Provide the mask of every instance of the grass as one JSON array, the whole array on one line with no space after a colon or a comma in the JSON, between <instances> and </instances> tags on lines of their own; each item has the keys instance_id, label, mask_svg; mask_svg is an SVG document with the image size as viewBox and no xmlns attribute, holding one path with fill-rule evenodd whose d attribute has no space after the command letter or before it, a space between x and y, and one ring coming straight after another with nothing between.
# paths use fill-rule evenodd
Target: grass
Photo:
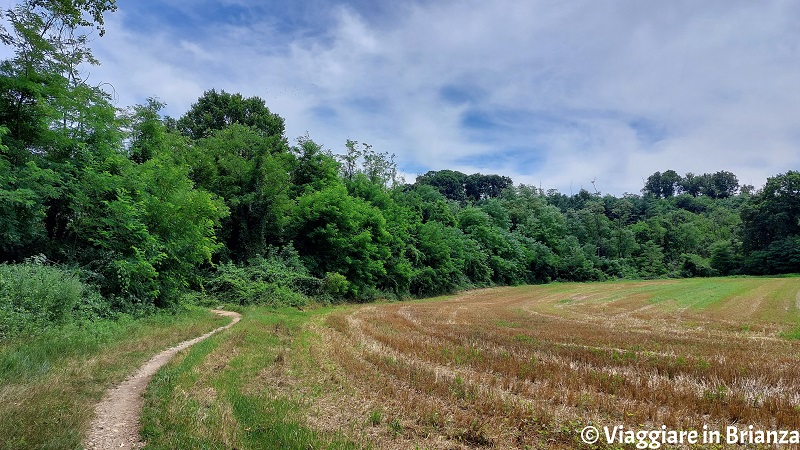
<instances>
[{"instance_id":1,"label":"grass","mask_svg":"<svg viewBox=\"0 0 800 450\"><path fill-rule=\"evenodd\" d=\"M165 314L139 320L99 321L50 329L33 339L7 342L0 349L0 449L82 449L81 441L94 413L94 407L109 386L120 381L153 354L170 345L203 333L223 324L227 321L202 309L193 309L175 315Z\"/></svg>"},{"instance_id":2,"label":"grass","mask_svg":"<svg viewBox=\"0 0 800 450\"><path fill-rule=\"evenodd\" d=\"M304 312L289 308L282 309L244 308L242 321L230 330L204 341L178 357L157 373L147 390L143 418L143 437L149 449L195 448L214 449L304 449L313 448L341 449L362 448L366 446L335 431L318 431L308 426L303 418L307 412L308 400L315 390L326 388L323 383L314 383L312 379L320 373L318 367L311 367L307 357L312 337L305 326L325 314L328 310ZM293 375L302 375L309 384L304 392L292 390L291 385Z\"/></svg>"}]
</instances>

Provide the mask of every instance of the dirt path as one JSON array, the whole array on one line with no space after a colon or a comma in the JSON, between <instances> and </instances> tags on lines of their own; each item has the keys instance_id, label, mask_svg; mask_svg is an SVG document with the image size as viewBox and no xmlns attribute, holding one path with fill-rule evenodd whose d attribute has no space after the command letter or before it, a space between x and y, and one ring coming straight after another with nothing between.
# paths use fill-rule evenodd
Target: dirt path
<instances>
[{"instance_id":1,"label":"dirt path","mask_svg":"<svg viewBox=\"0 0 800 450\"><path fill-rule=\"evenodd\" d=\"M156 355L148 361L131 376L121 384L109 390L104 398L97 406L95 410L95 419L91 425L86 437L85 448L92 450L99 450L127 448L140 448L144 445L140 440L140 417L143 405L142 395L152 376L178 352L191 346L222 330L229 328L239 321L241 317L238 313L229 311L213 310L214 313L234 319L229 324L219 328L193 339L185 341Z\"/></svg>"}]
</instances>

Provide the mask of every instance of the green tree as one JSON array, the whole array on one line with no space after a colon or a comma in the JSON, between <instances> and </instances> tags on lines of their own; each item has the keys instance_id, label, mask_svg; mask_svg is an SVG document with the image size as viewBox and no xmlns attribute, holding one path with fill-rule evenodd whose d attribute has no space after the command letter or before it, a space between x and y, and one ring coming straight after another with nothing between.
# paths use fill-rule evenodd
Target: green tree
<instances>
[{"instance_id":1,"label":"green tree","mask_svg":"<svg viewBox=\"0 0 800 450\"><path fill-rule=\"evenodd\" d=\"M458 214L458 223L461 230L479 244L482 250L488 257L488 264L492 271L491 276L492 281L499 284L519 284L524 280L528 260L519 240L504 227L497 226L495 220L484 209L473 207L466 207ZM505 219L499 223L508 223Z\"/></svg>"},{"instance_id":2,"label":"green tree","mask_svg":"<svg viewBox=\"0 0 800 450\"><path fill-rule=\"evenodd\" d=\"M464 201L466 198L465 184L467 176L461 172L449 170L443 170L439 171L430 171L417 177L416 182L417 186L422 184L432 186L438 190L446 199L457 201Z\"/></svg>"},{"instance_id":3,"label":"green tree","mask_svg":"<svg viewBox=\"0 0 800 450\"><path fill-rule=\"evenodd\" d=\"M338 173L340 165L332 154L307 136L297 138L297 145L290 149L295 156L295 162L291 174L291 190L294 198L309 190L321 190L326 186L338 182Z\"/></svg>"},{"instance_id":4,"label":"green tree","mask_svg":"<svg viewBox=\"0 0 800 450\"><path fill-rule=\"evenodd\" d=\"M187 113L175 122L178 131L194 139L199 139L209 137L216 131L222 130L234 124L250 127L268 136L284 137L284 122L282 118L268 109L264 101L258 97L245 98L239 93L231 94L224 91L218 92L212 89L203 94Z\"/></svg>"},{"instance_id":5,"label":"green tree","mask_svg":"<svg viewBox=\"0 0 800 450\"><path fill-rule=\"evenodd\" d=\"M401 181L397 169L397 165L395 161L395 155L387 152L380 153L372 149L372 145L351 140L347 140L345 146L347 150L345 154L340 155L336 155L337 160L341 163L340 168L343 178L351 182L357 174L363 174L371 183L385 187L393 187L398 185Z\"/></svg>"},{"instance_id":6,"label":"green tree","mask_svg":"<svg viewBox=\"0 0 800 450\"><path fill-rule=\"evenodd\" d=\"M690 195L696 197L704 191L705 187L708 182L708 178L707 174L699 176L694 175L693 173L689 172L682 178L679 184L681 191Z\"/></svg>"},{"instance_id":7,"label":"green tree","mask_svg":"<svg viewBox=\"0 0 800 450\"><path fill-rule=\"evenodd\" d=\"M13 165L23 164L31 153L44 153L61 160L76 156L88 148L86 144L98 145L108 138L114 139L114 111L109 102L109 96L101 88L89 86L79 73L84 64L98 64L87 45L86 28L97 28L102 36L104 32L104 14L116 10L115 1L99 0L65 1L57 0L27 0L2 13L12 29L0 28L0 41L14 50L14 57L0 63L0 125L6 126L10 132L6 140L9 160Z\"/></svg>"},{"instance_id":8,"label":"green tree","mask_svg":"<svg viewBox=\"0 0 800 450\"><path fill-rule=\"evenodd\" d=\"M769 178L761 192L751 197L742 210L744 245L746 250L758 250L763 249L770 245L773 241L800 234L800 171L789 171L784 174L780 174Z\"/></svg>"},{"instance_id":9,"label":"green tree","mask_svg":"<svg viewBox=\"0 0 800 450\"><path fill-rule=\"evenodd\" d=\"M162 120L159 112L164 108L165 104L154 98L148 98L146 104L134 106L132 111L126 119L129 123L130 130L129 135L130 144L128 150L129 155L132 160L138 163L142 163L149 160L154 156L165 152L167 148L167 141L166 137L167 129Z\"/></svg>"},{"instance_id":10,"label":"green tree","mask_svg":"<svg viewBox=\"0 0 800 450\"><path fill-rule=\"evenodd\" d=\"M683 179L673 170L668 170L663 173L656 172L649 177L648 178L642 191L643 193L652 195L658 198L668 198L674 196L681 185Z\"/></svg>"},{"instance_id":11,"label":"green tree","mask_svg":"<svg viewBox=\"0 0 800 450\"><path fill-rule=\"evenodd\" d=\"M257 129L236 123L214 132L209 136L198 140L184 151L186 162L191 169L191 177L198 186L223 198L231 214L223 222L218 236L225 243L224 256L239 263L263 254L269 246L281 244L290 204L289 193L291 182L291 171L295 164L295 158L289 151L282 136L266 135Z\"/></svg>"},{"instance_id":12,"label":"green tree","mask_svg":"<svg viewBox=\"0 0 800 450\"><path fill-rule=\"evenodd\" d=\"M435 221L431 221L420 225L416 233L416 249L419 253L412 278L410 288L412 294L419 296L428 296L446 293L468 286L470 282L466 273L465 244L466 236L459 230ZM473 261L472 275L476 275L483 282L488 281L489 275L488 264ZM476 268L480 274L476 273Z\"/></svg>"},{"instance_id":13,"label":"green tree","mask_svg":"<svg viewBox=\"0 0 800 450\"><path fill-rule=\"evenodd\" d=\"M391 253L389 245L390 237L386 230L386 220L378 209L361 199L350 196L342 183L327 186L324 190L308 192L297 199L297 204L292 215L291 226L295 246L312 274L318 277L324 277L329 273L338 273L345 276L349 284L349 296L358 299L369 299L375 287L385 282L386 270L385 264Z\"/></svg>"},{"instance_id":14,"label":"green tree","mask_svg":"<svg viewBox=\"0 0 800 450\"><path fill-rule=\"evenodd\" d=\"M20 261L31 255L47 252L47 230L45 224L48 203L59 196L59 176L51 170L38 167L35 162L30 161L24 166L12 167L10 163L0 157L0 261Z\"/></svg>"},{"instance_id":15,"label":"green tree","mask_svg":"<svg viewBox=\"0 0 800 450\"><path fill-rule=\"evenodd\" d=\"M743 228L743 245L747 259L748 271L756 273L783 273L800 271L800 266L797 262L800 258L796 245L800 239L800 172L790 171L768 178L764 187L758 194L751 196L743 206L741 212Z\"/></svg>"},{"instance_id":16,"label":"green tree","mask_svg":"<svg viewBox=\"0 0 800 450\"><path fill-rule=\"evenodd\" d=\"M513 185L512 178L500 176L495 174L489 175L484 175L477 173L466 177L464 181L464 186L466 198L476 202L483 199L496 198L500 197L503 191Z\"/></svg>"},{"instance_id":17,"label":"green tree","mask_svg":"<svg viewBox=\"0 0 800 450\"><path fill-rule=\"evenodd\" d=\"M664 261L664 256L661 247L652 241L648 241L641 245L638 250L634 253L634 259L637 269L639 275L644 278L656 278L664 275L667 271Z\"/></svg>"},{"instance_id":18,"label":"green tree","mask_svg":"<svg viewBox=\"0 0 800 450\"><path fill-rule=\"evenodd\" d=\"M709 180L704 189L703 193L713 198L727 198L735 195L739 187L738 179L733 173L725 171L720 171L711 175L707 175Z\"/></svg>"},{"instance_id":19,"label":"green tree","mask_svg":"<svg viewBox=\"0 0 800 450\"><path fill-rule=\"evenodd\" d=\"M740 264L736 255L733 243L729 241L720 241L713 244L710 249L710 265L719 274L724 276L733 274L738 271Z\"/></svg>"},{"instance_id":20,"label":"green tree","mask_svg":"<svg viewBox=\"0 0 800 450\"><path fill-rule=\"evenodd\" d=\"M193 188L194 184L188 177L188 167L176 164L169 154L163 154L137 165L120 154L91 164L70 178L67 187L69 200L61 211L62 229L59 239L64 257L98 274L104 294L112 295L126 303L144 303L166 306L175 300L178 293L193 281L195 267L210 260L211 254L218 249L214 229L228 212L223 203L207 192Z\"/></svg>"}]
</instances>

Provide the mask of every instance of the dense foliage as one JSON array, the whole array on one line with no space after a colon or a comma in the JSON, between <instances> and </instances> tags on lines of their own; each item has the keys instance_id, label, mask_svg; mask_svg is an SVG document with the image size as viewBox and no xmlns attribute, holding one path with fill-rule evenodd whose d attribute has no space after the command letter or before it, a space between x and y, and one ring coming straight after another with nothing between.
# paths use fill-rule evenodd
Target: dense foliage
<instances>
[{"instance_id":1,"label":"dense foliage","mask_svg":"<svg viewBox=\"0 0 800 450\"><path fill-rule=\"evenodd\" d=\"M398 179L394 155L377 152L370 145L349 140L337 156L305 136L292 145L284 134L284 120L270 111L262 99L210 89L179 119L161 117L162 104L154 99L124 111L113 108L107 93L78 76L82 65L97 63L86 45L85 30L103 27L103 14L115 10L114 1L26 1L3 13L11 28L1 30L0 38L15 54L0 64L0 262L19 263L33 257L67 267L100 293L109 307L170 306L188 289L204 290L231 302L303 305L310 297L364 301L379 297L427 296L471 287L571 280L786 273L800 271L800 173L793 171L771 177L761 191L740 184L731 172L681 176L672 169L650 175L640 195L611 196L582 190L574 196L513 183L509 177L443 170L427 172L410 185ZM25 314L35 302L43 306L34 322L59 320L86 297L69 276L63 279L71 287L34 300L9 294L20 275L4 266L1 290L3 315Z\"/></svg>"}]
</instances>

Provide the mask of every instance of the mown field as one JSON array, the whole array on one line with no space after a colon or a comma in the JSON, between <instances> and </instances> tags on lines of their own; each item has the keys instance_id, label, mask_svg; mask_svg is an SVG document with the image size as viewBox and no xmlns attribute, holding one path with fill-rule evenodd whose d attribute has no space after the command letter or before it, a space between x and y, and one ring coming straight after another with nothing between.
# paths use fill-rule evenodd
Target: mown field
<instances>
[{"instance_id":1,"label":"mown field","mask_svg":"<svg viewBox=\"0 0 800 450\"><path fill-rule=\"evenodd\" d=\"M509 448L589 448L580 442L579 431L587 424L680 429L722 429L729 424L767 429L800 430L800 278L783 278L728 278L580 284L576 283L489 289L423 301L376 304L309 311L250 309L238 326L191 349L159 373L149 388L144 419L147 448Z\"/></svg>"}]
</instances>

